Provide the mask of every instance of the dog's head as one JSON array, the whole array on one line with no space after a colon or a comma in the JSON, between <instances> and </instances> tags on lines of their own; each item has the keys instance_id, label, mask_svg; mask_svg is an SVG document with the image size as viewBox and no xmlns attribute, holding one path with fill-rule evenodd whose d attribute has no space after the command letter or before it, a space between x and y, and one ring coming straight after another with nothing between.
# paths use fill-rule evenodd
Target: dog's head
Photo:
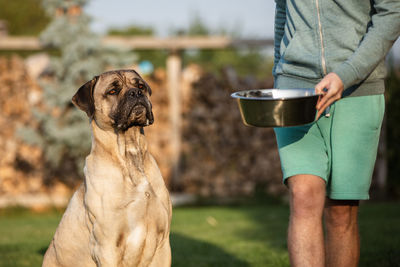
<instances>
[{"instance_id":1,"label":"dog's head","mask_svg":"<svg viewBox=\"0 0 400 267\"><path fill-rule=\"evenodd\" d=\"M116 71L110 71L94 77L92 80L87 82L78 89L77 93L73 96L72 101L77 107L86 112L89 118L95 121L100 128L107 129L112 128L116 131L125 131L133 126L147 126L153 123L154 119L152 111L152 105L149 99L152 90L136 71L132 70L118 70Z\"/></svg>"}]
</instances>

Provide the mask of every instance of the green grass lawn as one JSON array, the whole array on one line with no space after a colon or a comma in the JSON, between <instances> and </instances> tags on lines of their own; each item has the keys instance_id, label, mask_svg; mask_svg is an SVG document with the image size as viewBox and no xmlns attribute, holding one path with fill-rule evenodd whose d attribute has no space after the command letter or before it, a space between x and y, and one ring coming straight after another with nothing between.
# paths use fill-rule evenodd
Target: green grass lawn
<instances>
[{"instance_id":1,"label":"green grass lawn","mask_svg":"<svg viewBox=\"0 0 400 267\"><path fill-rule=\"evenodd\" d=\"M288 215L288 207L284 205L272 204L245 204L247 205L227 206L184 207L174 209L171 234L171 243L173 258L173 266L191 267L216 266L289 266L285 239ZM39 214L24 210L13 209L0 211L0 267L27 266L40 266L43 255L53 235L62 214L62 211L53 211ZM374 266L385 267L400 266L400 203L377 203L367 202L362 205L360 209L361 255L360 266Z\"/></svg>"}]
</instances>

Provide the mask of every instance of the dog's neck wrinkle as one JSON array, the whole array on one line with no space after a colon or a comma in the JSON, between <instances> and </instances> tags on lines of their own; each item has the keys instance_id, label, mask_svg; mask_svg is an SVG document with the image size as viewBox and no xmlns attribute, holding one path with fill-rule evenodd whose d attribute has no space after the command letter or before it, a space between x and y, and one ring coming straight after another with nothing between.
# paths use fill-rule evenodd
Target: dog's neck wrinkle
<instances>
[{"instance_id":1,"label":"dog's neck wrinkle","mask_svg":"<svg viewBox=\"0 0 400 267\"><path fill-rule=\"evenodd\" d=\"M140 127L130 127L127 131L123 132L106 131L99 128L96 123L92 123L92 149L91 153L96 155L97 151L108 154L112 157L118 159L120 164L127 167L121 169L126 169L131 173L123 175L129 175L131 178L136 175L131 172L139 171L140 173L144 173L144 159L147 152L147 144L145 138L140 132Z\"/></svg>"}]
</instances>

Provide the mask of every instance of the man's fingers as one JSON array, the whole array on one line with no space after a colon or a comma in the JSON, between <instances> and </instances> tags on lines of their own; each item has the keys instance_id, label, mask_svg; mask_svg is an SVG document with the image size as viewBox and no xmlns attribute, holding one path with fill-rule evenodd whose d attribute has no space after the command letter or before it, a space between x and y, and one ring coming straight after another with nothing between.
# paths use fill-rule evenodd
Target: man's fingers
<instances>
[{"instance_id":1,"label":"man's fingers","mask_svg":"<svg viewBox=\"0 0 400 267\"><path fill-rule=\"evenodd\" d=\"M336 93L332 90L328 90L328 92L324 94L320 100L317 104L316 108L319 110L323 105L332 98L336 99Z\"/></svg>"},{"instance_id":2,"label":"man's fingers","mask_svg":"<svg viewBox=\"0 0 400 267\"><path fill-rule=\"evenodd\" d=\"M317 115L317 119L321 118L320 117L328 106L330 105L329 102L327 103L319 109Z\"/></svg>"},{"instance_id":3,"label":"man's fingers","mask_svg":"<svg viewBox=\"0 0 400 267\"><path fill-rule=\"evenodd\" d=\"M317 89L316 92L315 90L316 94L320 94L319 95L316 106L317 110L319 105L319 104L324 96L325 96L326 92L325 90L324 92L324 90L320 93L317 92Z\"/></svg>"},{"instance_id":4,"label":"man's fingers","mask_svg":"<svg viewBox=\"0 0 400 267\"><path fill-rule=\"evenodd\" d=\"M323 79L322 81L318 83L315 87L315 93L318 94L324 94L325 92L324 93L324 88L327 88L329 85L329 81L327 79Z\"/></svg>"},{"instance_id":5,"label":"man's fingers","mask_svg":"<svg viewBox=\"0 0 400 267\"><path fill-rule=\"evenodd\" d=\"M325 104L328 98L327 99L327 95L324 95L320 96L320 97L318 101L316 107L317 110L320 110L320 107Z\"/></svg>"},{"instance_id":6,"label":"man's fingers","mask_svg":"<svg viewBox=\"0 0 400 267\"><path fill-rule=\"evenodd\" d=\"M315 93L323 95L319 97L316 107L318 111L317 116L320 117L327 107L337 100L341 98L341 95L344 89L343 84L340 78L336 73L330 73L324 77L315 87ZM326 88L327 92L323 90Z\"/></svg>"},{"instance_id":7,"label":"man's fingers","mask_svg":"<svg viewBox=\"0 0 400 267\"><path fill-rule=\"evenodd\" d=\"M332 104L339 99L341 98L336 95L326 100L323 105L320 105L322 106L318 109L317 118L318 120L319 118L325 110L328 107Z\"/></svg>"},{"instance_id":8,"label":"man's fingers","mask_svg":"<svg viewBox=\"0 0 400 267\"><path fill-rule=\"evenodd\" d=\"M318 111L316 120L318 120L322 114L324 112L322 111Z\"/></svg>"},{"instance_id":9,"label":"man's fingers","mask_svg":"<svg viewBox=\"0 0 400 267\"><path fill-rule=\"evenodd\" d=\"M316 94L320 94L320 96L318 99L316 107L318 110L321 102L321 101L325 102L324 96L325 97L327 93L327 89L325 88L329 88L330 84L328 79L322 79L315 87L315 92Z\"/></svg>"},{"instance_id":10,"label":"man's fingers","mask_svg":"<svg viewBox=\"0 0 400 267\"><path fill-rule=\"evenodd\" d=\"M335 88L330 88L331 85L329 80L327 79L325 79L320 82L320 83L316 85L315 90L316 93L318 94L322 94L322 96L317 103L316 108L319 109L320 109L321 106L324 105L327 100L333 96L336 92L337 91L333 89Z\"/></svg>"}]
</instances>

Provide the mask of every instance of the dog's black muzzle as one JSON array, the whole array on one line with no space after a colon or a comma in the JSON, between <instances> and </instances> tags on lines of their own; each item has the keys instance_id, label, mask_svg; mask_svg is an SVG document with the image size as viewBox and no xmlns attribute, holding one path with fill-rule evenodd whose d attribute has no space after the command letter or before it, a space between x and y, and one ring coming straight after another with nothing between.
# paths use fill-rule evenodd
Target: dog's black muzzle
<instances>
[{"instance_id":1,"label":"dog's black muzzle","mask_svg":"<svg viewBox=\"0 0 400 267\"><path fill-rule=\"evenodd\" d=\"M128 95L126 96L134 99L139 98L144 96L143 91L141 89L137 88L131 88L126 94Z\"/></svg>"},{"instance_id":2,"label":"dog's black muzzle","mask_svg":"<svg viewBox=\"0 0 400 267\"><path fill-rule=\"evenodd\" d=\"M125 131L132 126L146 126L151 125L154 121L154 117L152 111L152 106L144 91L138 88L130 88L125 94L119 103L116 111L112 117L115 120L114 127L117 130L121 130ZM145 115L141 116L143 108L145 109Z\"/></svg>"}]
</instances>

